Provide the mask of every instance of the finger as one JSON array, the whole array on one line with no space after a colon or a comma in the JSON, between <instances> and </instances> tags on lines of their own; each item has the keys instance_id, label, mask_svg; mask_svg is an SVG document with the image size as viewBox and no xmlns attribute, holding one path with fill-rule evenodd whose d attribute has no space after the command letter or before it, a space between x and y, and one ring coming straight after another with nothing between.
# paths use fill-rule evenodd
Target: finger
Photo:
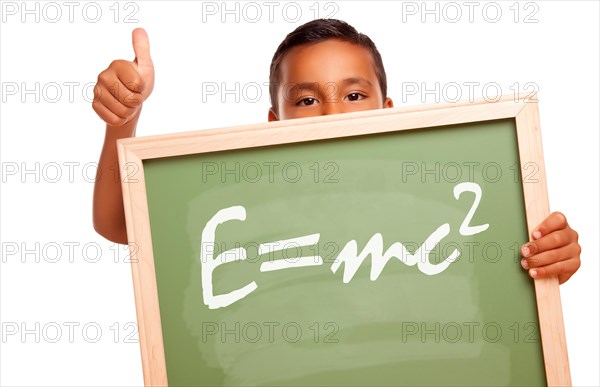
<instances>
[{"instance_id":1,"label":"finger","mask_svg":"<svg viewBox=\"0 0 600 387\"><path fill-rule=\"evenodd\" d=\"M524 257L528 257L542 252L547 251L565 246L577 240L577 235L575 231L569 228L552 232L534 241L524 244L521 249L521 252Z\"/></svg>"},{"instance_id":2,"label":"finger","mask_svg":"<svg viewBox=\"0 0 600 387\"><path fill-rule=\"evenodd\" d=\"M538 239L543 236L555 231L568 227L568 224L566 218L562 213L558 212L553 212L539 225L533 230L532 234L533 240Z\"/></svg>"},{"instance_id":3,"label":"finger","mask_svg":"<svg viewBox=\"0 0 600 387\"><path fill-rule=\"evenodd\" d=\"M139 107L142 103L144 98L142 94L133 92L127 88L119 81L110 84L106 84L102 82L100 85L100 93L99 97L107 96L107 102L109 98L127 107L131 108L135 108Z\"/></svg>"},{"instance_id":4,"label":"finger","mask_svg":"<svg viewBox=\"0 0 600 387\"><path fill-rule=\"evenodd\" d=\"M105 92L99 94L97 99L100 103L106 107L114 114L122 118L128 119L130 117L135 114L138 108L131 107L124 105L118 100L109 92L105 91Z\"/></svg>"},{"instance_id":5,"label":"finger","mask_svg":"<svg viewBox=\"0 0 600 387\"><path fill-rule=\"evenodd\" d=\"M142 94L132 91L117 78L113 77L105 76L101 74L98 81L99 93L99 97L105 96L110 97L122 104L128 107L134 108L140 106L143 102L144 98Z\"/></svg>"},{"instance_id":6,"label":"finger","mask_svg":"<svg viewBox=\"0 0 600 387\"><path fill-rule=\"evenodd\" d=\"M554 263L554 264L538 268L530 269L528 274L533 278L545 278L555 276L559 276L559 283L562 277L563 281L561 283L565 281L572 276L574 272L578 270L580 266L580 260L576 258L566 260Z\"/></svg>"},{"instance_id":7,"label":"finger","mask_svg":"<svg viewBox=\"0 0 600 387\"><path fill-rule=\"evenodd\" d=\"M131 91L133 92L140 93L144 90L145 86L145 82L143 78L139 73L137 69L133 63L121 60L117 60L112 62L108 69L110 69L109 74L114 78L114 73L117 79Z\"/></svg>"},{"instance_id":8,"label":"finger","mask_svg":"<svg viewBox=\"0 0 600 387\"><path fill-rule=\"evenodd\" d=\"M579 246L576 244L569 244L569 245L556 249L549 250L532 256L521 260L521 264L525 269L536 268L553 264L557 262L563 261L578 256L580 252Z\"/></svg>"},{"instance_id":9,"label":"finger","mask_svg":"<svg viewBox=\"0 0 600 387\"><path fill-rule=\"evenodd\" d=\"M146 31L142 28L135 28L132 33L132 43L136 58L135 58L134 62L140 67L152 67L153 65L152 60L150 56L150 48L149 39Z\"/></svg>"},{"instance_id":10,"label":"finger","mask_svg":"<svg viewBox=\"0 0 600 387\"><path fill-rule=\"evenodd\" d=\"M108 124L108 125L118 127L124 125L127 121L126 119L119 117L113 113L105 106L99 101L96 101L91 104L94 110L102 120Z\"/></svg>"}]
</instances>

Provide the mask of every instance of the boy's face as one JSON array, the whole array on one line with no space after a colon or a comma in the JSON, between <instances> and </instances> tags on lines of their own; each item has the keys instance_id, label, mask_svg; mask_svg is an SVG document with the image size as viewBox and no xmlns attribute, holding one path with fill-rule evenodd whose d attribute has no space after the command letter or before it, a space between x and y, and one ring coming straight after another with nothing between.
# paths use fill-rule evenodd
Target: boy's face
<instances>
[{"instance_id":1,"label":"boy's face","mask_svg":"<svg viewBox=\"0 0 600 387\"><path fill-rule=\"evenodd\" d=\"M320 43L295 47L286 54L281 63L278 93L278 114L271 109L267 118L271 121L359 111L393 107L393 101L389 98L383 99L371 54L366 48L353 44L336 40L328 40Z\"/></svg>"}]
</instances>

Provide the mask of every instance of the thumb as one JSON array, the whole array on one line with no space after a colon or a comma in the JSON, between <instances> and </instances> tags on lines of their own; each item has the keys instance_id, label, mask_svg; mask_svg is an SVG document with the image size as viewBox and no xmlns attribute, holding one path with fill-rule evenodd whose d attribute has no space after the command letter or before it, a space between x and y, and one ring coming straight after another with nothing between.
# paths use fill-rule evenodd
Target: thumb
<instances>
[{"instance_id":1,"label":"thumb","mask_svg":"<svg viewBox=\"0 0 600 387\"><path fill-rule=\"evenodd\" d=\"M153 67L152 60L150 56L150 47L149 40L148 36L146 32L143 28L136 28L132 33L132 43L136 58L135 59L135 63L137 63L138 67Z\"/></svg>"}]
</instances>

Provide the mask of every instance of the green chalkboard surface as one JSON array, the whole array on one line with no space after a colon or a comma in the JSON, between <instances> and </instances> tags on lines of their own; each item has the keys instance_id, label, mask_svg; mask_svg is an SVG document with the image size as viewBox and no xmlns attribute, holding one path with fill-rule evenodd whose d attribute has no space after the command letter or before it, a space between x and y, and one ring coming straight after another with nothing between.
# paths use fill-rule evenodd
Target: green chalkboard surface
<instances>
[{"instance_id":1,"label":"green chalkboard surface","mask_svg":"<svg viewBox=\"0 0 600 387\"><path fill-rule=\"evenodd\" d=\"M521 175L514 117L448 126L143 160L168 385L303 385L477 385L546 385L546 380L533 282L519 266L519 246L528 240L522 186L535 179L535 169Z\"/></svg>"}]
</instances>

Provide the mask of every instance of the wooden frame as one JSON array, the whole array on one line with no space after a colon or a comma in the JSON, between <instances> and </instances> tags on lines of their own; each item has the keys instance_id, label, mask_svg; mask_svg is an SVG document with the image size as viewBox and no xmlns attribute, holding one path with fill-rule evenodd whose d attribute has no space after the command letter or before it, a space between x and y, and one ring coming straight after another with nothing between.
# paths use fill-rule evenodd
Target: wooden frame
<instances>
[{"instance_id":1,"label":"wooden frame","mask_svg":"<svg viewBox=\"0 0 600 387\"><path fill-rule=\"evenodd\" d=\"M134 166L135 176L123 176L122 185L128 238L130 246L135 246L136 261L132 263L132 271L145 385L167 385L166 367L148 210L143 164L145 159L300 142L360 135L508 118L515 118L521 167L529 163L537 163L540 167L537 184L523 184L524 199L529 233L549 215L549 209L537 101L520 96L516 98L509 96L494 102L480 101L468 103L387 109L242 126L222 129L204 130L147 137L122 139L117 141L120 170L127 172ZM569 366L564 330L558 278L535 279L535 287L545 367L548 385L571 385Z\"/></svg>"}]
</instances>

